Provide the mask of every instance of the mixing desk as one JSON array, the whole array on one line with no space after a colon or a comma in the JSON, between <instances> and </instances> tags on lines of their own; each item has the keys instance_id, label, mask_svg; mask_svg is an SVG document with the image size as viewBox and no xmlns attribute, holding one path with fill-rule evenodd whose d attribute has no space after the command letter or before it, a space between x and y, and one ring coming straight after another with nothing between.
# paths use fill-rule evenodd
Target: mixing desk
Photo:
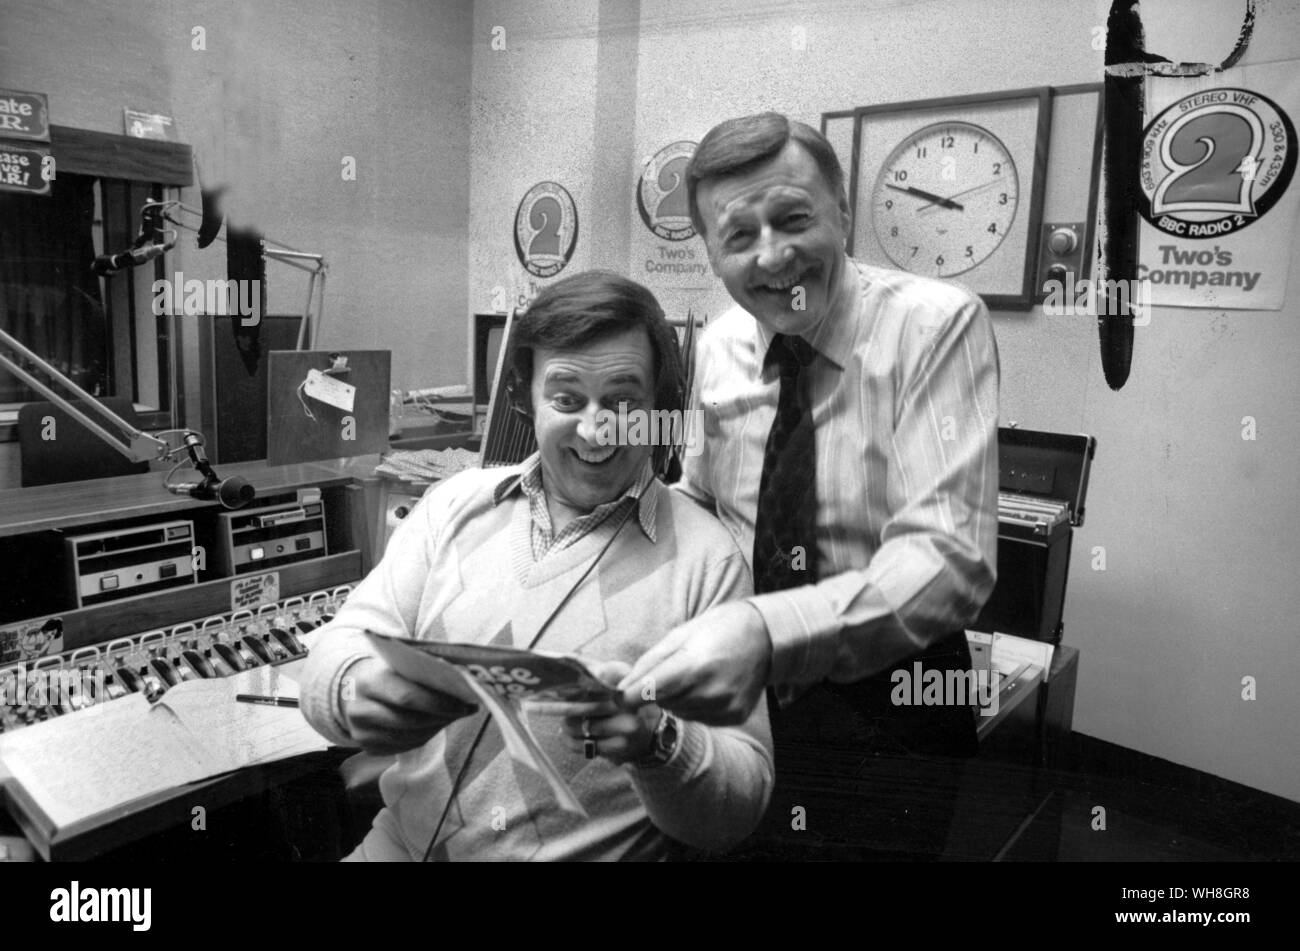
<instances>
[{"instance_id":1,"label":"mixing desk","mask_svg":"<svg viewBox=\"0 0 1300 951\"><path fill-rule=\"evenodd\" d=\"M265 605L256 611L244 610L208 618L43 657L31 663L13 665L0 670L0 732L39 726L42 722L95 704L142 692L152 701L183 680L228 676L253 667L283 664L308 654L299 636L329 621L351 591L349 584Z\"/></svg>"}]
</instances>

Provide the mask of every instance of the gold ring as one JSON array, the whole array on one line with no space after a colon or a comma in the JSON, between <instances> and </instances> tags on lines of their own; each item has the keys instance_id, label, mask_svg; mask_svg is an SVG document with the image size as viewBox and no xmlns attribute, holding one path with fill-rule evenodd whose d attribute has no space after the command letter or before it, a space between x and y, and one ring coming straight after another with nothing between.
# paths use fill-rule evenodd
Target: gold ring
<instances>
[{"instance_id":1,"label":"gold ring","mask_svg":"<svg viewBox=\"0 0 1300 951\"><path fill-rule=\"evenodd\" d=\"M589 718L583 718L581 724L582 736L586 739L590 739L592 736L590 729L590 722Z\"/></svg>"}]
</instances>

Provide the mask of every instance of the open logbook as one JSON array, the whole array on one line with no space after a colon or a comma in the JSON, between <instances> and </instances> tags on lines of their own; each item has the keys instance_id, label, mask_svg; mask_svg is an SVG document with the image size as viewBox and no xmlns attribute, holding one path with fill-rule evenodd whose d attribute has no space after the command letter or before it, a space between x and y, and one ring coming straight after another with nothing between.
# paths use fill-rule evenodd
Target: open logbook
<instances>
[{"instance_id":1,"label":"open logbook","mask_svg":"<svg viewBox=\"0 0 1300 951\"><path fill-rule=\"evenodd\" d=\"M12 811L36 849L49 860L52 850L82 835L144 811L185 786L228 772L326 749L329 743L311 728L296 708L235 702L237 692L296 698L298 685L276 667L262 667L227 678L189 680L176 685L152 705L141 693L94 705L45 723L41 730L20 730L0 736L0 774Z\"/></svg>"}]
</instances>

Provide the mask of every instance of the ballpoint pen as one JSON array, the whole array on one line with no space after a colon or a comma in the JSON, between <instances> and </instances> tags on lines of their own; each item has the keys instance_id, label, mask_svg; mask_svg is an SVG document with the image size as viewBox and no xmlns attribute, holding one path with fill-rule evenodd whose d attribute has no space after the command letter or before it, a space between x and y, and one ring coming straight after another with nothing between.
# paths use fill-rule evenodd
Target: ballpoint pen
<instances>
[{"instance_id":1,"label":"ballpoint pen","mask_svg":"<svg viewBox=\"0 0 1300 951\"><path fill-rule=\"evenodd\" d=\"M269 696L246 694L236 694L235 701L241 702L292 708L299 708L299 699L289 697Z\"/></svg>"}]
</instances>

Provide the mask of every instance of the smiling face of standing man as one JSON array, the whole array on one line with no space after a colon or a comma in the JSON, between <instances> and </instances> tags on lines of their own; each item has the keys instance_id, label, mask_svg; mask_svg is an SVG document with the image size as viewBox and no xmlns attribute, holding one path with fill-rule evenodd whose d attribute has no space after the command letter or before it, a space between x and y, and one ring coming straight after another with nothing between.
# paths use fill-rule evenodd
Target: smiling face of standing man
<instances>
[{"instance_id":1,"label":"smiling face of standing man","mask_svg":"<svg viewBox=\"0 0 1300 951\"><path fill-rule=\"evenodd\" d=\"M773 157L742 172L700 180L695 198L711 264L733 298L771 332L806 336L821 322L839 299L846 266L845 244L849 226L849 211L841 190L832 189L811 153L792 138Z\"/></svg>"}]
</instances>

